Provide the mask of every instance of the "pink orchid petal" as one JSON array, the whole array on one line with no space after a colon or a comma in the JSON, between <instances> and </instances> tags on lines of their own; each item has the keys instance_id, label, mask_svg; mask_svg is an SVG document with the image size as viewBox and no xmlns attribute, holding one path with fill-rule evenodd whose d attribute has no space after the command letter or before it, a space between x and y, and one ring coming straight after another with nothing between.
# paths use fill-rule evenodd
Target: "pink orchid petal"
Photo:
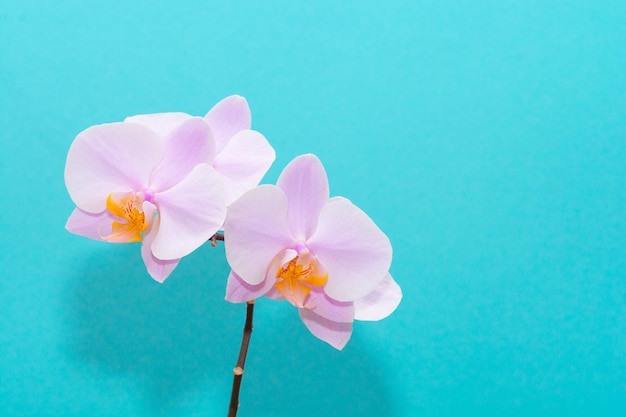
<instances>
[{"instance_id":1,"label":"pink orchid petal","mask_svg":"<svg viewBox=\"0 0 626 417\"><path fill-rule=\"evenodd\" d=\"M275 256L272 260L267 268L265 282L270 282L273 284L269 287L264 295L269 298L276 300L286 300L285 296L273 285L277 282L277 276L278 269L284 266L297 256L298 252L292 249L286 249Z\"/></svg>"},{"instance_id":2,"label":"pink orchid petal","mask_svg":"<svg viewBox=\"0 0 626 417\"><path fill-rule=\"evenodd\" d=\"M104 212L96 214L89 213L77 208L73 211L68 220L65 227L70 232L85 237L96 240L103 240L101 236L106 236L111 234L111 230L112 222L117 219L106 210Z\"/></svg>"},{"instance_id":3,"label":"pink orchid petal","mask_svg":"<svg viewBox=\"0 0 626 417\"><path fill-rule=\"evenodd\" d=\"M272 287L265 293L265 297L275 300L279 301L284 300L286 299L283 294L274 287Z\"/></svg>"},{"instance_id":4,"label":"pink orchid petal","mask_svg":"<svg viewBox=\"0 0 626 417\"><path fill-rule=\"evenodd\" d=\"M275 257L274 261L270 267L271 270L275 272L278 270L278 267L284 266L292 260L298 256L298 252L296 250L289 248L284 251L280 256Z\"/></svg>"},{"instance_id":5,"label":"pink orchid petal","mask_svg":"<svg viewBox=\"0 0 626 417\"><path fill-rule=\"evenodd\" d=\"M237 303L245 302L256 299L266 294L273 286L276 280L277 279L267 279L256 285L249 284L239 277L235 272L231 271L228 278L227 284L226 295L225 299L230 302Z\"/></svg>"},{"instance_id":6,"label":"pink orchid petal","mask_svg":"<svg viewBox=\"0 0 626 417\"><path fill-rule=\"evenodd\" d=\"M251 113L247 102L245 98L237 95L233 95L223 99L219 102L209 111L205 117L214 132L217 147L216 148L218 153L222 151L230 139L238 132L242 130L250 129L251 125Z\"/></svg>"},{"instance_id":7,"label":"pink orchid petal","mask_svg":"<svg viewBox=\"0 0 626 417\"><path fill-rule=\"evenodd\" d=\"M151 251L151 247L155 237L158 233L160 219L157 217L153 223L151 230L146 234L142 243L141 252L142 258L148 272L153 279L160 283L163 283L176 267L180 261L181 258L169 260L162 260L155 257Z\"/></svg>"},{"instance_id":8,"label":"pink orchid petal","mask_svg":"<svg viewBox=\"0 0 626 417\"><path fill-rule=\"evenodd\" d=\"M167 190L178 183L197 165L201 163L212 163L215 153L215 144L210 128L204 119L195 116L183 122L170 133L164 140L164 156L150 176L150 186L155 192Z\"/></svg>"},{"instance_id":9,"label":"pink orchid petal","mask_svg":"<svg viewBox=\"0 0 626 417\"><path fill-rule=\"evenodd\" d=\"M342 350L349 340L352 333L352 323L336 322L325 318L313 312L306 309L299 309L299 315L303 322L312 334L318 338L326 342L338 350Z\"/></svg>"},{"instance_id":10,"label":"pink orchid petal","mask_svg":"<svg viewBox=\"0 0 626 417\"><path fill-rule=\"evenodd\" d=\"M363 211L344 198L333 198L321 211L316 232L307 242L308 246L326 268L328 272L328 281L325 287L325 292L332 298L339 301L352 301L364 297L375 289L384 278L388 271L392 260L392 248L388 238Z\"/></svg>"},{"instance_id":11,"label":"pink orchid petal","mask_svg":"<svg viewBox=\"0 0 626 417\"><path fill-rule=\"evenodd\" d=\"M366 296L354 301L354 305L355 313L354 318L358 320L377 321L389 316L398 306L402 298L402 292L400 287L393 279L390 274L387 274L381 283L370 293Z\"/></svg>"},{"instance_id":12,"label":"pink orchid petal","mask_svg":"<svg viewBox=\"0 0 626 417\"><path fill-rule=\"evenodd\" d=\"M310 310L318 315L334 322L350 323L354 320L355 312L355 308L352 302L342 302L336 301L327 296L321 287L314 287L311 292L308 299L305 304L306 309Z\"/></svg>"},{"instance_id":13,"label":"pink orchid petal","mask_svg":"<svg viewBox=\"0 0 626 417\"><path fill-rule=\"evenodd\" d=\"M275 152L265 137L256 131L248 130L242 130L234 135L219 154L215 158L213 165L221 176L228 194L228 204L232 203L244 193L257 185L261 180L275 159Z\"/></svg>"},{"instance_id":14,"label":"pink orchid petal","mask_svg":"<svg viewBox=\"0 0 626 417\"><path fill-rule=\"evenodd\" d=\"M220 227L223 223L226 212L225 193L218 175L214 169L207 164L199 164L178 184L166 191L155 194L154 199L157 205L160 219L160 226L151 248L152 252L158 259L171 260L186 256L207 241Z\"/></svg>"},{"instance_id":15,"label":"pink orchid petal","mask_svg":"<svg viewBox=\"0 0 626 417\"><path fill-rule=\"evenodd\" d=\"M229 207L224 225L226 257L232 269L247 283L255 285L260 283L265 279L268 268L275 256L287 248L293 247L294 242L289 233L287 225L287 200L283 192L273 185L262 185L247 192Z\"/></svg>"},{"instance_id":16,"label":"pink orchid petal","mask_svg":"<svg viewBox=\"0 0 626 417\"><path fill-rule=\"evenodd\" d=\"M146 127L132 123L113 123L93 126L80 133L73 142L68 153L65 170L65 183L71 198L78 207L90 213L100 213L105 210L106 198L111 192L142 191L147 184L150 173L163 156L163 145L156 133Z\"/></svg>"},{"instance_id":17,"label":"pink orchid petal","mask_svg":"<svg viewBox=\"0 0 626 417\"><path fill-rule=\"evenodd\" d=\"M295 158L283 170L277 182L277 186L284 191L289 202L288 209L288 221L291 232L297 240L305 240L313 234L317 225L319 215L322 208L329 200L329 186L325 170L319 159L314 154L306 154Z\"/></svg>"},{"instance_id":18,"label":"pink orchid petal","mask_svg":"<svg viewBox=\"0 0 626 417\"><path fill-rule=\"evenodd\" d=\"M123 121L144 125L157 133L161 139L165 139L174 129L184 122L192 117L191 115L179 112L169 112L165 113L145 114L128 117Z\"/></svg>"}]
</instances>

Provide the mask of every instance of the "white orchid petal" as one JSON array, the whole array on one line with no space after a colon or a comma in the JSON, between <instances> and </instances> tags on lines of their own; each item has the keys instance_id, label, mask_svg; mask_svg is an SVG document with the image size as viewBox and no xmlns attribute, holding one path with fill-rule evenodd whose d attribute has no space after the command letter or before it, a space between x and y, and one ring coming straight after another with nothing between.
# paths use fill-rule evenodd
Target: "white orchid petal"
<instances>
[{"instance_id":1,"label":"white orchid petal","mask_svg":"<svg viewBox=\"0 0 626 417\"><path fill-rule=\"evenodd\" d=\"M352 322L336 322L325 318L311 311L304 309L299 309L299 314L301 319L305 325L313 335L329 344L338 350L342 350L349 340L352 333Z\"/></svg>"},{"instance_id":2,"label":"white orchid petal","mask_svg":"<svg viewBox=\"0 0 626 417\"><path fill-rule=\"evenodd\" d=\"M277 186L284 191L288 201L288 220L290 229L295 238L299 240L305 240L314 233L322 207L329 201L329 186L325 170L319 159L314 154L306 154L295 158L283 170L277 182Z\"/></svg>"},{"instance_id":3,"label":"white orchid petal","mask_svg":"<svg viewBox=\"0 0 626 417\"><path fill-rule=\"evenodd\" d=\"M201 163L211 164L215 155L215 144L212 132L204 119L195 116L183 122L169 133L164 140L164 157L154 169L150 177L150 187L154 192L164 191L179 183L197 165Z\"/></svg>"},{"instance_id":4,"label":"white orchid petal","mask_svg":"<svg viewBox=\"0 0 626 417\"><path fill-rule=\"evenodd\" d=\"M253 285L248 283L239 277L235 272L231 271L228 278L225 300L235 303L240 303L250 301L258 298L266 294L272 287L276 279L267 279L260 283L261 284Z\"/></svg>"},{"instance_id":5,"label":"white orchid petal","mask_svg":"<svg viewBox=\"0 0 626 417\"><path fill-rule=\"evenodd\" d=\"M166 191L155 194L154 200L157 205L160 219L160 226L151 248L153 253L158 259L169 260L180 258L187 255L196 249L209 239L222 225L226 214L225 193L219 177L213 168L206 164L199 164L178 184Z\"/></svg>"},{"instance_id":6,"label":"white orchid petal","mask_svg":"<svg viewBox=\"0 0 626 417\"><path fill-rule=\"evenodd\" d=\"M207 114L205 118L211 127L215 135L217 150L218 153L222 151L232 137L238 132L242 130L250 129L251 125L251 113L247 102L245 98L237 95L233 95L223 99L214 106Z\"/></svg>"},{"instance_id":7,"label":"white orchid petal","mask_svg":"<svg viewBox=\"0 0 626 417\"><path fill-rule=\"evenodd\" d=\"M388 273L380 284L370 293L364 297L354 301L355 314L354 317L357 320L375 321L380 320L390 315L398 306L402 298L402 292L399 286Z\"/></svg>"},{"instance_id":8,"label":"white orchid petal","mask_svg":"<svg viewBox=\"0 0 626 417\"><path fill-rule=\"evenodd\" d=\"M124 121L143 125L156 132L161 139L165 139L174 129L184 122L193 117L187 113L177 112L167 112L163 113L145 114L127 117Z\"/></svg>"},{"instance_id":9,"label":"white orchid petal","mask_svg":"<svg viewBox=\"0 0 626 417\"><path fill-rule=\"evenodd\" d=\"M388 238L363 211L346 199L335 197L321 210L316 232L307 243L312 252L316 255L326 268L328 272L328 281L325 287L325 292L332 298L339 301L352 301L364 297L377 287L384 278L390 267L392 256L392 248Z\"/></svg>"},{"instance_id":10,"label":"white orchid petal","mask_svg":"<svg viewBox=\"0 0 626 417\"><path fill-rule=\"evenodd\" d=\"M153 279L160 283L164 282L167 277L172 273L180 261L180 258L169 260L162 260L155 257L151 250L151 247L154 239L158 232L159 224L159 220L158 216L153 223L151 230L146 235L142 243L141 252L142 258L148 272Z\"/></svg>"},{"instance_id":11,"label":"white orchid petal","mask_svg":"<svg viewBox=\"0 0 626 417\"><path fill-rule=\"evenodd\" d=\"M132 123L112 123L93 126L80 133L73 142L68 153L65 169L65 183L71 198L79 208L90 213L100 213L105 210L107 196L113 192L142 191L148 184L149 175L163 156L163 144L155 132L143 126Z\"/></svg>"},{"instance_id":12,"label":"white orchid petal","mask_svg":"<svg viewBox=\"0 0 626 417\"><path fill-rule=\"evenodd\" d=\"M228 195L228 204L232 203L247 191L258 185L261 180L275 159L275 152L265 137L256 131L248 130L242 130L234 135L220 153L216 155L213 165L220 175L225 185Z\"/></svg>"},{"instance_id":13,"label":"white orchid petal","mask_svg":"<svg viewBox=\"0 0 626 417\"><path fill-rule=\"evenodd\" d=\"M269 185L262 185L246 193L229 207L224 225L226 257L233 271L247 283L255 285L263 281L266 275L268 267L274 258L285 249L295 245L288 231L286 215L287 207L287 201L283 192L275 186Z\"/></svg>"}]
</instances>

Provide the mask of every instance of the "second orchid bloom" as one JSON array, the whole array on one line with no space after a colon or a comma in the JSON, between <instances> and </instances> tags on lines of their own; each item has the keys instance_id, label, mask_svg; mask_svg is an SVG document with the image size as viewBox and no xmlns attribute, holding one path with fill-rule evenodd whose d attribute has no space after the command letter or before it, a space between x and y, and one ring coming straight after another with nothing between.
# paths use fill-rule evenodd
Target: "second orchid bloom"
<instances>
[{"instance_id":1,"label":"second orchid bloom","mask_svg":"<svg viewBox=\"0 0 626 417\"><path fill-rule=\"evenodd\" d=\"M276 185L263 185L249 191L229 207L224 227L226 255L232 270L228 280L226 299L232 302L244 302L263 296L279 300L285 299L298 308L300 317L312 334L341 350L351 337L353 320L379 320L389 315L398 305L402 296L401 290L389 273L392 256L392 248L388 238L366 214L348 200L341 197L330 198L327 178L324 168L316 156L309 154L296 158L284 169Z\"/></svg>"}]
</instances>

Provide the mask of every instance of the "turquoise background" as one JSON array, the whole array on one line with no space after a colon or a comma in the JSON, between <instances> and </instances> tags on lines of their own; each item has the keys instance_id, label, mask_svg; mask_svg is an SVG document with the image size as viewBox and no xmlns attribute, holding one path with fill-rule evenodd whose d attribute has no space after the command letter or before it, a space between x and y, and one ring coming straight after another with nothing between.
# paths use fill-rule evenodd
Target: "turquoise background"
<instances>
[{"instance_id":1,"label":"turquoise background","mask_svg":"<svg viewBox=\"0 0 626 417\"><path fill-rule=\"evenodd\" d=\"M254 125L276 148L278 158L263 182L273 183L286 163L300 153L315 152L326 165L333 195L345 195L368 213L389 236L395 248L391 272L404 291L404 300L392 316L377 323L358 322L348 346L340 353L309 334L290 305L260 299L243 387L240 416L557 416L626 416L626 3L622 1L317 1L313 2L261 1L0 1L1 268L0 291L0 415L77 416L225 416L246 308L223 301L227 268L223 248L206 245L187 258L162 286L146 274L137 245L108 245L69 234L63 227L73 207L63 183L64 158L75 135L90 125L119 120L137 113L183 111L202 116L219 99L234 93L248 97Z\"/></svg>"}]
</instances>

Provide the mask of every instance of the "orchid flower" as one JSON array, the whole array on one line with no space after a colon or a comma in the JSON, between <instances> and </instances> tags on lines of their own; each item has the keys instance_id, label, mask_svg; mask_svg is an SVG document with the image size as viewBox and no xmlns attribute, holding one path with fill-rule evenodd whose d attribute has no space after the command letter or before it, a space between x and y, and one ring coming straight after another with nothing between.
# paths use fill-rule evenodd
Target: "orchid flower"
<instances>
[{"instance_id":1,"label":"orchid flower","mask_svg":"<svg viewBox=\"0 0 626 417\"><path fill-rule=\"evenodd\" d=\"M258 185L260 181L275 159L275 152L263 135L251 129L251 114L246 98L236 95L232 95L220 101L204 116L204 120L212 130L215 143L215 152L211 160L207 162L215 169L225 188L228 206L245 192ZM167 137L178 125L194 117L188 114L179 112L172 112L133 116L126 118L125 121L144 125L152 129L163 138Z\"/></svg>"},{"instance_id":2,"label":"orchid flower","mask_svg":"<svg viewBox=\"0 0 626 417\"><path fill-rule=\"evenodd\" d=\"M66 226L69 231L94 239L117 243L142 241L142 257L149 273L156 281L163 282L178 264L179 260L197 248L219 230L223 224L227 206L244 192L257 185L275 158L274 150L260 133L250 130L251 116L245 97L230 96L217 103L204 118L194 117L184 113L162 113L129 117L122 123L94 126L78 135L69 151L65 172L66 184L71 197L77 206Z\"/></svg>"},{"instance_id":3,"label":"orchid flower","mask_svg":"<svg viewBox=\"0 0 626 417\"><path fill-rule=\"evenodd\" d=\"M250 301L264 295L273 299L285 299L298 309L300 317L312 334L338 349L342 349L351 337L353 320L379 320L394 312L403 294L389 273L392 256L392 249L389 239L366 214L348 200L341 197L329 198L328 180L322 164L315 155L307 154L295 158L282 172L276 185L262 185L249 191L229 207L224 226L226 257L232 269L228 279L226 299L232 302Z\"/></svg>"},{"instance_id":4,"label":"orchid flower","mask_svg":"<svg viewBox=\"0 0 626 417\"><path fill-rule=\"evenodd\" d=\"M142 242L142 257L149 273L156 281L163 282L176 266L181 258L189 254L209 239L221 226L225 217L227 197L222 180L216 170L208 162L215 156L215 143L211 129L202 118L190 118L179 125L162 138L154 131L142 125L128 122L105 124L93 126L80 133L73 142L68 153L65 170L65 182L70 196L77 207L69 218L66 227L70 232L94 239L113 243Z\"/></svg>"}]
</instances>

